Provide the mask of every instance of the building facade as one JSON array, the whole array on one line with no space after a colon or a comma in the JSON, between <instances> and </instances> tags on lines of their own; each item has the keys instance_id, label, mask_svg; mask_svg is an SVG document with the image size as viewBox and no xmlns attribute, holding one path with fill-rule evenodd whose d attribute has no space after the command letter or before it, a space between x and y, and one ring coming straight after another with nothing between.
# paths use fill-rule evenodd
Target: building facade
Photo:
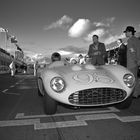
<instances>
[{"instance_id":1,"label":"building facade","mask_svg":"<svg viewBox=\"0 0 140 140\"><path fill-rule=\"evenodd\" d=\"M6 66L10 66L8 65L13 61L11 60L15 57L11 55L9 55L11 54L7 52L1 48L0 49L0 67L2 65Z\"/></svg>"},{"instance_id":2,"label":"building facade","mask_svg":"<svg viewBox=\"0 0 140 140\"><path fill-rule=\"evenodd\" d=\"M10 64L14 58L15 57L9 54L11 53L9 53L3 49L1 47L0 50L0 73L7 72L9 72L9 66Z\"/></svg>"}]
</instances>

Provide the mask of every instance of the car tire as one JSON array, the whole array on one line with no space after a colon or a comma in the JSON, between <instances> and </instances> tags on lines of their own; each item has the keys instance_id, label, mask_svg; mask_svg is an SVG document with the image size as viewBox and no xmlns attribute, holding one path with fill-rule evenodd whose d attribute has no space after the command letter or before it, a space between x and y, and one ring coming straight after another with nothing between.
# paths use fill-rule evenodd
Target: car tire
<instances>
[{"instance_id":1,"label":"car tire","mask_svg":"<svg viewBox=\"0 0 140 140\"><path fill-rule=\"evenodd\" d=\"M45 114L50 115L55 114L57 110L57 102L53 99L45 92L44 95L44 108Z\"/></svg>"},{"instance_id":2,"label":"car tire","mask_svg":"<svg viewBox=\"0 0 140 140\"><path fill-rule=\"evenodd\" d=\"M119 109L125 109L129 108L132 103L133 98L132 95L132 93L126 100L120 103L116 104L116 106L115 107Z\"/></svg>"},{"instance_id":3,"label":"car tire","mask_svg":"<svg viewBox=\"0 0 140 140\"><path fill-rule=\"evenodd\" d=\"M43 96L40 91L38 87L38 96L42 97Z\"/></svg>"},{"instance_id":4,"label":"car tire","mask_svg":"<svg viewBox=\"0 0 140 140\"><path fill-rule=\"evenodd\" d=\"M43 89L38 87L40 86L39 85L41 85L42 88L42 82L42 80L40 79L38 79L36 85L37 83L38 95L38 96L43 97L43 95L40 90L41 90ZM39 81L40 81L40 82L39 83Z\"/></svg>"}]
</instances>

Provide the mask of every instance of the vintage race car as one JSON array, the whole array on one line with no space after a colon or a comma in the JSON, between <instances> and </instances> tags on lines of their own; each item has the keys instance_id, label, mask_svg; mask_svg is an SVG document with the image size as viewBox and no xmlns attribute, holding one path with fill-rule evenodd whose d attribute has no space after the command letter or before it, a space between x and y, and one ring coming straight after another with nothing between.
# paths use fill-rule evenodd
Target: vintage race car
<instances>
[{"instance_id":1,"label":"vintage race car","mask_svg":"<svg viewBox=\"0 0 140 140\"><path fill-rule=\"evenodd\" d=\"M135 83L135 78L133 74L125 68L119 65L110 65L94 66L90 64L86 64L82 65L78 64L66 64L62 61L58 61L51 64L45 67L45 68L40 71L37 77L38 93L39 95L43 96L45 103L44 101L44 106L46 114L52 114L56 113L57 109L57 103L60 102L64 104L65 104L77 107L86 106L98 106L111 105L115 104L119 108L127 108L131 105L132 99L132 94L134 89Z\"/></svg>"}]
</instances>

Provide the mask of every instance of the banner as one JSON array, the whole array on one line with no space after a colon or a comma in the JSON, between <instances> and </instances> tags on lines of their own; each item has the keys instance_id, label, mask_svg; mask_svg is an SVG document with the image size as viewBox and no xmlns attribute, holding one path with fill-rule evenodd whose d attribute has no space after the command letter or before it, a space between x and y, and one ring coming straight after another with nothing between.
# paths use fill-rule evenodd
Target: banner
<instances>
[{"instance_id":1,"label":"banner","mask_svg":"<svg viewBox=\"0 0 140 140\"><path fill-rule=\"evenodd\" d=\"M0 32L8 32L8 30L0 27Z\"/></svg>"},{"instance_id":2,"label":"banner","mask_svg":"<svg viewBox=\"0 0 140 140\"><path fill-rule=\"evenodd\" d=\"M14 36L12 36L11 39L11 43L17 43L18 42L16 37Z\"/></svg>"},{"instance_id":3,"label":"banner","mask_svg":"<svg viewBox=\"0 0 140 140\"><path fill-rule=\"evenodd\" d=\"M20 48L18 44L15 44L17 48L17 50L23 52L21 48Z\"/></svg>"}]
</instances>

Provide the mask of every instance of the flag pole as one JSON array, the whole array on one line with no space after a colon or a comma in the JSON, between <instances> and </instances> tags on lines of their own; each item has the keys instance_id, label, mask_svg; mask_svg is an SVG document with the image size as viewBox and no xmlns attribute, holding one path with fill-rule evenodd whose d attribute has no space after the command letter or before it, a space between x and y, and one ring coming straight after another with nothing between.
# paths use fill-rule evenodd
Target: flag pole
<instances>
[{"instance_id":1,"label":"flag pole","mask_svg":"<svg viewBox=\"0 0 140 140\"><path fill-rule=\"evenodd\" d=\"M0 48L2 48L2 45L1 40L2 42L1 32L0 33Z\"/></svg>"},{"instance_id":2,"label":"flag pole","mask_svg":"<svg viewBox=\"0 0 140 140\"><path fill-rule=\"evenodd\" d=\"M5 31L5 49L7 52L7 36L6 38L7 34Z\"/></svg>"},{"instance_id":3,"label":"flag pole","mask_svg":"<svg viewBox=\"0 0 140 140\"><path fill-rule=\"evenodd\" d=\"M5 49L7 52L7 37L8 31L9 30L5 29Z\"/></svg>"}]
</instances>

